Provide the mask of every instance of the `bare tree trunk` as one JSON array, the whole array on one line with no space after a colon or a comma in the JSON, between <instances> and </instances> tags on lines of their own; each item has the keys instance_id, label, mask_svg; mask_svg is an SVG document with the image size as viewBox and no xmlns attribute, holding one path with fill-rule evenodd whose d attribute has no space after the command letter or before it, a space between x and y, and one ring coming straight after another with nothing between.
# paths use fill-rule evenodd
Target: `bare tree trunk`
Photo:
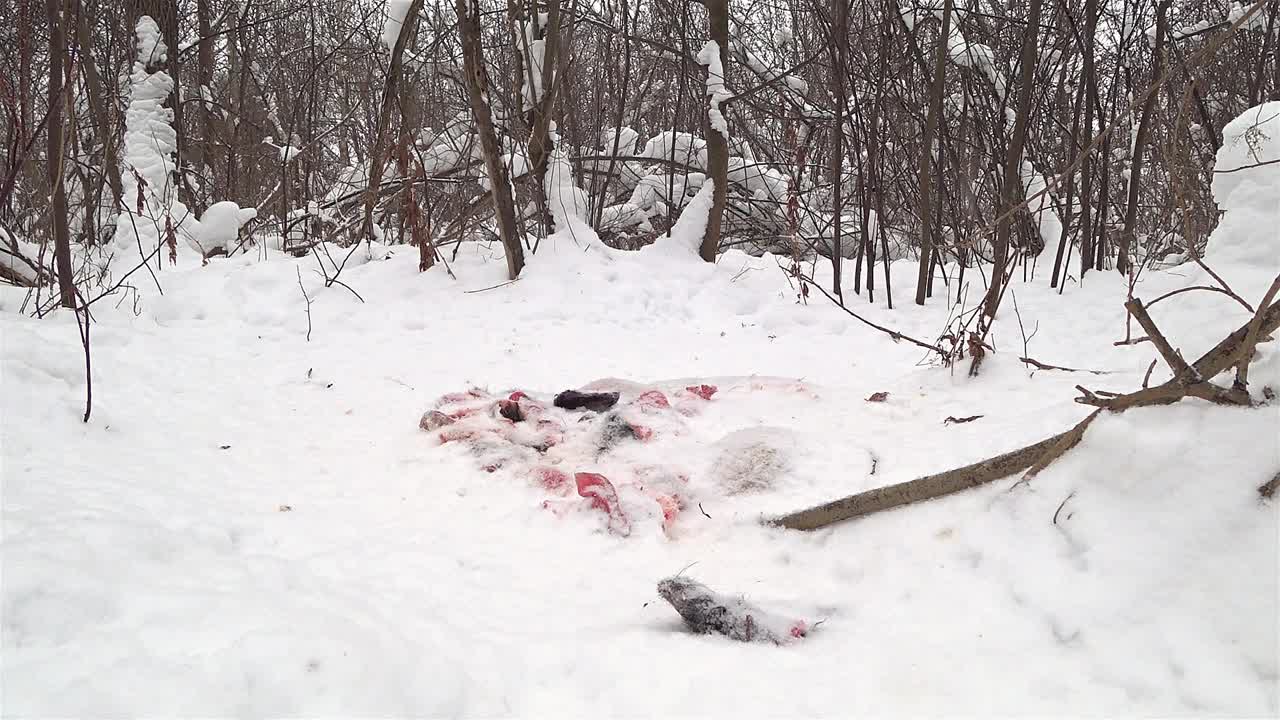
<instances>
[{"instance_id":1,"label":"bare tree trunk","mask_svg":"<svg viewBox=\"0 0 1280 720\"><path fill-rule=\"evenodd\" d=\"M1097 82L1095 64L1095 40L1099 0L1086 0L1086 22L1084 40L1084 62L1083 71L1087 95L1085 103L1084 137L1091 137L1095 134L1094 123L1094 111L1098 103ZM1093 183L1094 177L1093 160L1090 156L1083 159L1081 184L1080 271L1080 281L1092 266L1094 256L1093 227L1094 214ZM1096 216L1101 222L1105 208L1100 207Z\"/></svg>"},{"instance_id":2,"label":"bare tree trunk","mask_svg":"<svg viewBox=\"0 0 1280 720\"><path fill-rule=\"evenodd\" d=\"M241 200L239 176L239 147L240 125L238 114L242 112L246 85L246 74L244 70L245 53L242 49L243 37L239 27L246 22L252 0L241 11L234 0L230 0L230 5L228 9L230 27L226 35L228 104L234 115L229 119L224 128L226 151L226 181L227 199L237 201Z\"/></svg>"},{"instance_id":3,"label":"bare tree trunk","mask_svg":"<svg viewBox=\"0 0 1280 720\"><path fill-rule=\"evenodd\" d=\"M1158 92L1150 92L1143 103L1141 115L1138 124L1128 185L1128 197L1124 221L1124 226L1119 243L1116 269L1123 275L1129 274L1131 246L1136 235L1137 212L1141 185L1141 175L1144 164L1144 152L1150 133L1151 117L1159 96ZM1153 83L1158 82L1162 72L1162 57L1166 32L1166 17L1171 0L1160 0L1157 4L1157 18L1151 77Z\"/></svg>"},{"instance_id":4,"label":"bare tree trunk","mask_svg":"<svg viewBox=\"0 0 1280 720\"><path fill-rule=\"evenodd\" d=\"M1060 281L1065 285L1065 276L1064 257L1070 234L1070 230L1074 213L1074 195L1075 185L1073 177L1068 176L1065 181L1067 185L1059 241L1052 273L1050 287L1057 288ZM1079 148L1080 102L1087 102L1087 89L1082 85L1077 91L1077 96L1069 145L1067 162L1069 167L1076 164Z\"/></svg>"},{"instance_id":5,"label":"bare tree trunk","mask_svg":"<svg viewBox=\"0 0 1280 720\"><path fill-rule=\"evenodd\" d=\"M391 52L390 64L383 90L375 140L371 149L369 183L365 197L362 235L371 243L374 238L373 212L378 200L386 156L384 149L390 130L392 112L395 108L400 79L403 73L403 56L422 9L424 0L412 0Z\"/></svg>"},{"instance_id":6,"label":"bare tree trunk","mask_svg":"<svg viewBox=\"0 0 1280 720\"><path fill-rule=\"evenodd\" d=\"M846 0L832 0L834 19L831 40L832 69L831 74L831 90L834 100L834 120L830 167L830 181L832 185L832 210L833 214L831 256L833 275L833 291L843 303L842 275L843 231L843 204L844 118L848 99L844 92L844 84L847 78L846 57L848 26L848 5Z\"/></svg>"},{"instance_id":7,"label":"bare tree trunk","mask_svg":"<svg viewBox=\"0 0 1280 720\"><path fill-rule=\"evenodd\" d=\"M197 60L197 90L199 95L200 141L197 152L193 158L197 173L203 176L207 175L214 153L215 142L214 138L213 109L208 101L212 90L215 39L212 34L209 0L197 0L197 21L199 38ZM203 200L212 195L208 186L211 177L206 177L204 190L200 198L196 198L195 209L201 215L205 207Z\"/></svg>"},{"instance_id":8,"label":"bare tree trunk","mask_svg":"<svg viewBox=\"0 0 1280 720\"><path fill-rule=\"evenodd\" d=\"M64 130L64 64L67 51L63 18L69 14L64 0L45 0L49 27L49 55L47 144L47 171L51 202L51 216L55 245L55 260L62 307L75 310L76 300L70 246L68 207L63 174Z\"/></svg>"},{"instance_id":9,"label":"bare tree trunk","mask_svg":"<svg viewBox=\"0 0 1280 720\"><path fill-rule=\"evenodd\" d=\"M701 258L708 262L714 262L719 248L724 211L727 200L728 143L727 132L723 133L711 126L710 117L704 113L704 123L707 128L706 137L708 153L708 177L714 183L712 203L700 249ZM728 75L728 0L706 0L710 39L718 44L719 61L724 74ZM714 97L708 100L714 104L718 102ZM727 76L719 79L727 83Z\"/></svg>"},{"instance_id":10,"label":"bare tree trunk","mask_svg":"<svg viewBox=\"0 0 1280 720\"><path fill-rule=\"evenodd\" d=\"M628 23L632 22L630 9L628 0L620 0L620 7L622 18L621 44L623 48L618 105L613 121L612 142L605 148L609 154L609 162L601 184L599 193L600 201L594 205L591 225L599 229L604 209L608 200L608 191L616 165L620 144L621 135L620 131L623 126L630 83L632 52L629 37Z\"/></svg>"},{"instance_id":11,"label":"bare tree trunk","mask_svg":"<svg viewBox=\"0 0 1280 720\"><path fill-rule=\"evenodd\" d=\"M523 268L524 258L515 216L514 203L506 170L501 159L502 149L496 134L488 101L488 76L484 63L480 31L481 15L477 0L454 0L462 46L464 68L470 106L484 158L495 209L500 237L504 247L510 279L515 280Z\"/></svg>"},{"instance_id":12,"label":"bare tree trunk","mask_svg":"<svg viewBox=\"0 0 1280 720\"><path fill-rule=\"evenodd\" d=\"M77 43L81 49L80 64L84 74L89 106L97 133L103 148L103 162L102 175L112 194L112 207L118 210L123 195L117 139L113 117L116 113L106 103L105 90L95 57L91 50L94 46L83 0L75 0ZM94 194L93 212L101 202L101 184L98 192Z\"/></svg>"},{"instance_id":13,"label":"bare tree trunk","mask_svg":"<svg viewBox=\"0 0 1280 720\"><path fill-rule=\"evenodd\" d=\"M941 28L936 51L933 82L921 146L919 165L919 175L920 259L915 300L917 305L924 305L928 289L934 240L932 236L932 158L934 137L941 117L948 43L953 5L952 0L944 0ZM942 153L938 154L941 163Z\"/></svg>"},{"instance_id":14,"label":"bare tree trunk","mask_svg":"<svg viewBox=\"0 0 1280 720\"><path fill-rule=\"evenodd\" d=\"M1005 280L1011 224L1016 218L1005 211L1019 203L1024 193L1021 171L1023 152L1027 137L1032 97L1034 93L1034 73L1038 58L1037 44L1042 5L1042 0L1030 0L1028 20L1023 32L1023 41L1020 56L1019 93L1013 135L1006 152L999 219L994 240L994 256L990 282L984 303L983 313L988 322L994 318L999 305Z\"/></svg>"},{"instance_id":15,"label":"bare tree trunk","mask_svg":"<svg viewBox=\"0 0 1280 720\"><path fill-rule=\"evenodd\" d=\"M540 86L542 94L534 97L527 122L530 128L529 148L529 168L534 194L544 218L549 216L548 201L545 181L549 158L554 149L550 134L550 127L553 117L552 111L555 101L556 87L563 79L556 75L560 38L559 28L561 13L560 0L548 0L546 28L544 32L544 50L541 67L537 68L531 65L527 68L525 81L529 83L531 88ZM538 11L536 4L531 2L530 21L536 28ZM525 41L521 40L519 46L527 53L529 49L523 47ZM540 73L534 86L534 72ZM524 33L523 28L515 28L519 32Z\"/></svg>"}]
</instances>

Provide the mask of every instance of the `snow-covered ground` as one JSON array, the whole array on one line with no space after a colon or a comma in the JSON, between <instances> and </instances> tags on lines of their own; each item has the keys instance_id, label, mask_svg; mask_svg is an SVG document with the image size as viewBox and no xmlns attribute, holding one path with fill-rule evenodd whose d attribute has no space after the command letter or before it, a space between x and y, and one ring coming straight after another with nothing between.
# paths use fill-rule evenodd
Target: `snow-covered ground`
<instances>
[{"instance_id":1,"label":"snow-covered ground","mask_svg":"<svg viewBox=\"0 0 1280 720\"><path fill-rule=\"evenodd\" d=\"M2 545L0 549L0 713L17 717L234 716L255 717L993 715L1275 716L1280 710L1280 511L1255 491L1280 470L1280 406L1263 398L1280 387L1280 341L1262 343L1249 377L1256 408L1226 408L1195 400L1098 417L1077 447L1028 483L1014 479L806 534L762 525L761 518L978 460L1056 434L1085 416L1074 386L1125 392L1140 387L1156 352L1150 343L1115 345L1126 334L1124 278L1093 272L1058 295L1041 276L1014 282L991 337L996 348L977 377L929 362L918 346L889 340L813 294L803 305L777 259L730 252L709 266L694 256L699 221L686 207L680 237L632 254L605 250L567 204L519 282L504 283L506 264L491 248L470 243L451 266L419 274L416 249L373 246L354 251L338 285L326 288L313 260L256 252L160 273L163 296L139 272L139 290L95 305L93 419L79 421L85 388L79 332L66 312L37 321L21 313L22 292L0 288ZM1258 303L1278 268L1280 173L1280 147L1280 104L1270 103L1228 126L1213 190L1226 215L1207 249L1218 271L1242 297ZM544 409L546 426L462 418L450 440L418 424L441 396L477 386L543 403L563 388L618 388L631 436L601 453L602 418ZM657 592L657 581L676 575L704 582L736 608L758 608L777 645L690 634ZM1252 316L1224 294L1196 290L1166 298L1151 311L1174 346L1193 359ZM846 288L851 307L905 334L932 342L955 312L943 295L977 301L984 288L946 288L924 309L902 297L917 268L896 263L897 309L867 304ZM1148 301L1180 288L1217 283L1202 268L1191 264L1143 273L1133 293ZM613 483L591 500L535 483L542 464L565 473L602 473ZM540 451L467 435L488 427L532 445L543 431L561 439ZM1020 357L1099 373L1034 369ZM666 583L668 597L701 586Z\"/></svg>"},{"instance_id":2,"label":"snow-covered ground","mask_svg":"<svg viewBox=\"0 0 1280 720\"><path fill-rule=\"evenodd\" d=\"M471 293L503 282L506 263L474 244L452 266L420 274L412 248L359 250L342 277L366 302L340 287L325 288L310 259L239 257L160 275L165 294L145 293L139 310L99 303L93 335L94 415L82 425L82 352L72 316L34 320L15 313L20 294L0 293L3 346L3 713L18 716L506 716L967 714L1275 715L1278 704L1277 506L1261 503L1255 489L1280 469L1277 406L1248 410L1213 407L1197 400L1099 418L1078 448L1026 485L1005 482L805 535L761 526L764 516L962 464L1057 433L1087 414L1072 388L1136 389L1155 353L1150 344L1123 346L1125 282L1113 273L1093 273L1058 296L1043 279L1014 285L994 334L996 349L979 377L921 362L924 352L871 331L818 297L802 306L775 261L728 253L713 267L665 247L633 254L586 252L562 237L540 251L518 283ZM598 513L545 511L546 491L512 472L486 473L459 443L440 446L417 422L438 396L471 386L553 393L602 378L715 383L720 389L670 442L653 441L651 461L685 468L702 510L683 511L670 538L657 522L638 523L626 539L609 533ZM817 628L783 648L687 634L654 585L679 572ZM1191 292L1163 301L1152 312L1183 353L1194 358L1249 316L1221 293ZM712 481L726 435L775 437L793 451L773 488L729 496ZM940 296L922 310L903 297L916 269L895 264L898 308L851 306L906 333L932 340L949 312ZM1209 280L1191 265L1143 276L1140 298ZM1266 268L1218 267L1241 294L1255 303L1271 279ZM1280 387L1280 348L1264 343L1251 380ZM1026 369L1019 315L1031 357L1057 365L1108 371L1105 376ZM311 342L297 268L313 301Z\"/></svg>"}]
</instances>

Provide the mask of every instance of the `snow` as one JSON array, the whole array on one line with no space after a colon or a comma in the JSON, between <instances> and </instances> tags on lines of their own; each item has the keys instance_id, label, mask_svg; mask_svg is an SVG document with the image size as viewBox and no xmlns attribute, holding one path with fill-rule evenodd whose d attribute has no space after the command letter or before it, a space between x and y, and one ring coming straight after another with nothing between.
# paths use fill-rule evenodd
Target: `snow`
<instances>
[{"instance_id":1,"label":"snow","mask_svg":"<svg viewBox=\"0 0 1280 720\"><path fill-rule=\"evenodd\" d=\"M1242 2L1229 4L1230 9L1227 14L1226 21L1233 24L1237 22L1246 15L1255 3L1246 1ZM1266 29L1267 25L1267 12L1260 10L1251 15L1242 25L1242 29L1248 30L1261 31Z\"/></svg>"},{"instance_id":2,"label":"snow","mask_svg":"<svg viewBox=\"0 0 1280 720\"><path fill-rule=\"evenodd\" d=\"M546 40L538 37L541 29L545 28L548 18L547 13L538 13L536 28L533 21L524 23L522 32L517 41L515 50L526 65L522 87L523 107L525 113L535 108L545 98L545 89L543 85L543 74L545 66ZM554 77L554 68L551 75Z\"/></svg>"},{"instance_id":3,"label":"snow","mask_svg":"<svg viewBox=\"0 0 1280 720\"><path fill-rule=\"evenodd\" d=\"M1055 248L1061 238L1062 222L1054 203L1054 199L1051 193L1042 191L1046 190L1046 180L1029 161L1023 160L1021 166L1021 175L1024 186L1024 196L1029 198L1043 192L1038 197L1029 201L1027 208L1044 243L1044 248Z\"/></svg>"},{"instance_id":4,"label":"snow","mask_svg":"<svg viewBox=\"0 0 1280 720\"><path fill-rule=\"evenodd\" d=\"M673 252L676 257L685 256L687 252L697 256L704 235L713 201L714 181L707 179L702 185L693 199L688 204L666 234L657 238L653 244L641 252L660 253Z\"/></svg>"},{"instance_id":5,"label":"snow","mask_svg":"<svg viewBox=\"0 0 1280 720\"><path fill-rule=\"evenodd\" d=\"M0 266L9 276L21 279L26 282L31 283L37 280L36 264L40 255L40 249L38 245L26 241L14 236L4 227L0 226Z\"/></svg>"},{"instance_id":6,"label":"snow","mask_svg":"<svg viewBox=\"0 0 1280 720\"><path fill-rule=\"evenodd\" d=\"M621 156L628 156L634 154L639 134L635 130L629 127L623 127L602 130L600 142L603 153L613 154L615 139L617 143L617 154Z\"/></svg>"},{"instance_id":7,"label":"snow","mask_svg":"<svg viewBox=\"0 0 1280 720\"><path fill-rule=\"evenodd\" d=\"M1225 212L1218 229L1209 240L1205 255L1215 261L1246 263L1264 267L1274 265L1280 254L1280 123L1280 101L1271 101L1247 110L1228 124L1223 131L1223 144L1216 156L1212 189L1218 208Z\"/></svg>"},{"instance_id":8,"label":"snow","mask_svg":"<svg viewBox=\"0 0 1280 720\"><path fill-rule=\"evenodd\" d=\"M585 191L576 185L568 158L562 150L556 150L548 160L544 186L548 208L555 222L556 230L567 230L572 220L580 222L588 214L589 200Z\"/></svg>"},{"instance_id":9,"label":"snow","mask_svg":"<svg viewBox=\"0 0 1280 720\"><path fill-rule=\"evenodd\" d=\"M707 67L706 92L709 97L709 108L708 113L710 126L728 141L729 135L727 121L720 109L720 104L731 97L725 87L725 73L721 58L721 51L719 45L716 41L712 40L707 42L697 55L696 59L701 64Z\"/></svg>"},{"instance_id":10,"label":"snow","mask_svg":"<svg viewBox=\"0 0 1280 720\"><path fill-rule=\"evenodd\" d=\"M119 251L139 250L144 257L167 238L169 227L190 246L198 250L192 239L197 231L194 217L178 199L174 182L177 136L172 126L174 114L164 103L173 92L174 84L169 74L163 71L151 72L151 64L164 62L166 50L158 25L149 16L141 16L135 28L135 47L137 55L129 77L130 84L129 101L125 117L125 129L121 173L123 194L114 243Z\"/></svg>"},{"instance_id":11,"label":"snow","mask_svg":"<svg viewBox=\"0 0 1280 720\"><path fill-rule=\"evenodd\" d=\"M644 231L651 231L652 229L647 216L642 208L632 203L628 202L609 206L602 209L600 220L600 229L623 230L634 227Z\"/></svg>"},{"instance_id":12,"label":"snow","mask_svg":"<svg viewBox=\"0 0 1280 720\"><path fill-rule=\"evenodd\" d=\"M778 258L724 252L713 265L695 257L713 185L705 181L666 239L634 254L607 249L574 220L546 241L511 285L495 245L467 243L451 263L420 274L414 248L359 245L341 276L366 302L320 276L314 257L238 255L165 272L163 296L140 284L139 315L126 303L94 306L94 417L81 424L84 378L76 318L62 311L39 321L18 312L24 291L0 287L3 606L0 667L8 716L510 716L1189 715L1276 716L1280 504L1259 502L1255 488L1280 469L1277 407L1225 408L1194 400L1099 417L1077 447L1027 484L1014 479L805 535L761 525L761 518L960 465L1058 433L1084 416L1074 385L1121 391L1139 387L1156 352L1149 343L1122 346L1126 279L1099 272L1061 296L1041 278L1009 286L1020 313L1001 311L990 337L996 348L978 378L924 361L917 347L888 340L827 303L800 304ZM616 389L636 402L647 389L718 386L695 415L669 416L671 434L626 444L611 460L572 455L575 471L608 475L611 461L681 466L701 505L683 509L671 535L658 514L632 516L625 538L606 514L545 509L546 490L509 472L486 472L463 443L440 443L417 425L439 396L465 388ZM690 633L655 587L670 576L696 577L717 599L807 623L807 635L782 647ZM1152 307L1158 323L1188 358L1197 356L1251 316L1222 293L1188 292ZM1214 189L1228 211L1209 248L1244 247L1236 217L1271 219L1253 170ZM881 297L857 311L915 337L936 338L953 310L940 301L888 311ZM1276 272L1276 255L1250 262L1214 259L1238 293L1256 303ZM1210 280L1195 265L1143 273L1134 292L1145 299ZM1261 344L1250 387L1280 387L1280 342ZM1037 371L1017 362L1022 353L1058 365L1106 370L1108 375ZM603 485L582 478L570 502L610 497ZM893 287L909 287L917 267L895 262ZM1228 144L1219 167L1243 151Z\"/></svg>"},{"instance_id":13,"label":"snow","mask_svg":"<svg viewBox=\"0 0 1280 720\"><path fill-rule=\"evenodd\" d=\"M796 99L804 105L804 114L811 117L828 115L827 113L812 106L804 99L809 90L808 82L798 76L787 74L779 69L771 67L755 53L745 48L738 48L745 66L758 76L762 80L767 82L779 79L796 95Z\"/></svg>"},{"instance_id":14,"label":"snow","mask_svg":"<svg viewBox=\"0 0 1280 720\"><path fill-rule=\"evenodd\" d=\"M149 16L143 15L138 18L135 28L135 45L138 60L145 65L160 64L167 62L167 50L159 27L155 20Z\"/></svg>"},{"instance_id":15,"label":"snow","mask_svg":"<svg viewBox=\"0 0 1280 720\"><path fill-rule=\"evenodd\" d=\"M393 49L399 37L402 28L407 19L408 12L412 4L412 0L387 0L386 16L381 34L382 44L389 50Z\"/></svg>"},{"instance_id":16,"label":"snow","mask_svg":"<svg viewBox=\"0 0 1280 720\"><path fill-rule=\"evenodd\" d=\"M200 218L198 239L201 246L207 250L220 247L230 251L237 241L240 227L258 215L255 208L240 208L237 203L230 201L221 201L209 206Z\"/></svg>"},{"instance_id":17,"label":"snow","mask_svg":"<svg viewBox=\"0 0 1280 720\"><path fill-rule=\"evenodd\" d=\"M696 168L705 169L707 161L706 141L689 133L668 130L651 138L640 153L641 157L663 160L672 160Z\"/></svg>"}]
</instances>

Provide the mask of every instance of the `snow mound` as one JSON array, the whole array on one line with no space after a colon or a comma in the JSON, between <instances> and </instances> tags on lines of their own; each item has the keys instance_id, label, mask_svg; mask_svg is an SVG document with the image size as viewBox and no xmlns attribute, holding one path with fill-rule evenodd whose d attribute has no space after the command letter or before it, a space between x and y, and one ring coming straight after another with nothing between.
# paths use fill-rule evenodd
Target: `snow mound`
<instances>
[{"instance_id":1,"label":"snow mound","mask_svg":"<svg viewBox=\"0 0 1280 720\"><path fill-rule=\"evenodd\" d=\"M641 252L669 252L674 249L674 254L698 253L708 221L713 201L714 182L708 178L667 233L657 238L653 244L641 250Z\"/></svg>"},{"instance_id":2,"label":"snow mound","mask_svg":"<svg viewBox=\"0 0 1280 720\"><path fill-rule=\"evenodd\" d=\"M242 208L234 201L221 201L210 206L200 218L198 239L205 252L220 247L230 249L237 241L240 227L258 214L255 208Z\"/></svg>"},{"instance_id":3,"label":"snow mound","mask_svg":"<svg viewBox=\"0 0 1280 720\"><path fill-rule=\"evenodd\" d=\"M1223 145L1217 152L1212 190L1217 206L1226 214L1208 241L1206 255L1219 262L1236 262L1266 267L1276 265L1280 256L1280 101L1272 101L1247 110L1223 129Z\"/></svg>"}]
</instances>

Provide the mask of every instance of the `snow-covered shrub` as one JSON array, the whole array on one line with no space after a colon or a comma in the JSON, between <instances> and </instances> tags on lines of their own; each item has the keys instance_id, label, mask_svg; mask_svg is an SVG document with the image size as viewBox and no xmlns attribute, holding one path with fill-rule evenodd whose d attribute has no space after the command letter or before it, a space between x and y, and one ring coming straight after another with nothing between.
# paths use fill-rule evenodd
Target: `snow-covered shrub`
<instances>
[{"instance_id":1,"label":"snow-covered shrub","mask_svg":"<svg viewBox=\"0 0 1280 720\"><path fill-rule=\"evenodd\" d=\"M230 201L216 202L205 210L200 219L198 240L207 253L219 247L230 252L238 242L239 230L246 222L258 216L255 208L240 208L237 203Z\"/></svg>"},{"instance_id":2,"label":"snow-covered shrub","mask_svg":"<svg viewBox=\"0 0 1280 720\"><path fill-rule=\"evenodd\" d=\"M174 111L163 105L174 91L173 78L162 69L167 57L167 50L159 27L151 17L143 16L138 20L135 30L137 58L132 66L121 172L123 194L121 211L116 224L115 244L120 248L141 247L142 254L147 255L162 242L170 243L169 258L176 261L178 240L199 251L195 237L197 222L185 205L177 200L175 165L177 135L173 127Z\"/></svg>"}]
</instances>

